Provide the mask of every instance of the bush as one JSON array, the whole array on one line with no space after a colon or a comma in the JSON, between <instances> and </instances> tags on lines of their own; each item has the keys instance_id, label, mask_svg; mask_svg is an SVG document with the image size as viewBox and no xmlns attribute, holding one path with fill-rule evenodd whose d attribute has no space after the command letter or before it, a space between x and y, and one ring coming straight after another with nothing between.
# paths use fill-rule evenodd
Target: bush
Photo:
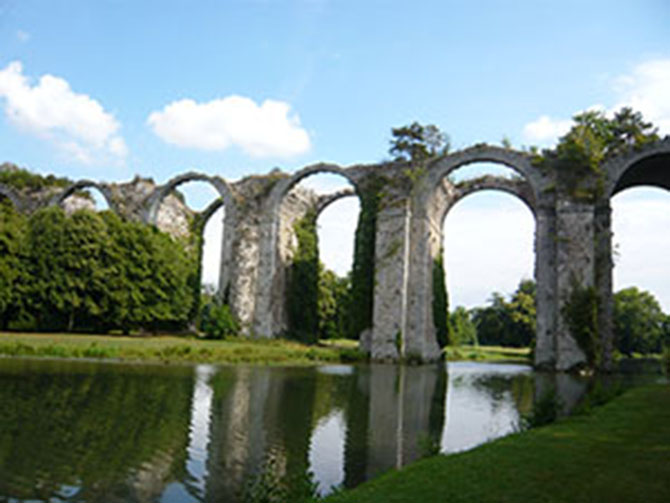
<instances>
[{"instance_id":1,"label":"bush","mask_svg":"<svg viewBox=\"0 0 670 503\"><path fill-rule=\"evenodd\" d=\"M232 314L228 305L211 302L203 306L201 316L201 329L205 334L208 339L222 339L226 337L237 335L239 331L239 326L236 320Z\"/></svg>"}]
</instances>

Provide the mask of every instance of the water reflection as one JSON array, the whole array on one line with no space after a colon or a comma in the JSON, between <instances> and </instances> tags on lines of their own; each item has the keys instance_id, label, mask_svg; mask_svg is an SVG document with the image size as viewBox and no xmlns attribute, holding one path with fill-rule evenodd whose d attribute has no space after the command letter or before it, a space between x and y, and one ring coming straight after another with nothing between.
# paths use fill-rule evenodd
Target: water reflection
<instances>
[{"instance_id":1,"label":"water reflection","mask_svg":"<svg viewBox=\"0 0 670 503\"><path fill-rule=\"evenodd\" d=\"M99 502L201 502L239 501L242 488L262 470L271 469L279 480L312 472L322 494L337 486L352 487L387 470L401 467L432 451L451 452L466 449L515 430L521 414L531 411L532 403L547 389L556 389L567 411L594 384L574 376L544 374L536 375L526 366L467 363L414 367L383 365L298 368L240 367L171 367L0 359L0 501Z\"/></svg>"}]
</instances>

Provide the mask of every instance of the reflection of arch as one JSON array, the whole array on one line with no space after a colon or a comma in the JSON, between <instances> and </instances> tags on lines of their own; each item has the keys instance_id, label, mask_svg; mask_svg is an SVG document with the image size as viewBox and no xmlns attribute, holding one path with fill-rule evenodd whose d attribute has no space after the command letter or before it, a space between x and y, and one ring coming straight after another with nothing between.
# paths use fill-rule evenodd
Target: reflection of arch
<instances>
[{"instance_id":1,"label":"reflection of arch","mask_svg":"<svg viewBox=\"0 0 670 503\"><path fill-rule=\"evenodd\" d=\"M10 186L4 184L0 184L0 195L8 199L12 204L17 211L22 211L24 208L24 203L20 195L16 191L15 189Z\"/></svg>"},{"instance_id":2,"label":"reflection of arch","mask_svg":"<svg viewBox=\"0 0 670 503\"><path fill-rule=\"evenodd\" d=\"M102 194L110 210L118 214L118 210L111 191L108 186L89 180L80 180L67 187L61 192L55 195L50 201L50 205L56 205L60 206L65 200L77 191L86 189L87 188L95 188Z\"/></svg>"},{"instance_id":3,"label":"reflection of arch","mask_svg":"<svg viewBox=\"0 0 670 503\"><path fill-rule=\"evenodd\" d=\"M157 215L161 204L166 197L181 184L194 181L202 181L208 183L213 186L218 193L227 209L227 214L233 212L235 207L232 191L228 183L220 177L207 175L202 173L193 172L189 172L184 174L176 176L163 185L156 188L147 198L145 202L145 218L148 223L155 224Z\"/></svg>"},{"instance_id":4,"label":"reflection of arch","mask_svg":"<svg viewBox=\"0 0 670 503\"><path fill-rule=\"evenodd\" d=\"M670 136L663 140L652 144L640 150L634 150L628 153L614 158L604 164L603 169L606 177L605 196L610 197L623 190L634 186L645 185L654 186L670 190Z\"/></svg>"},{"instance_id":5,"label":"reflection of arch","mask_svg":"<svg viewBox=\"0 0 670 503\"><path fill-rule=\"evenodd\" d=\"M440 220L443 224L449 211L461 200L468 196L481 191L500 191L515 196L525 204L534 216L536 215L536 203L533 191L529 184L525 180L519 179L512 179L496 176L487 175L475 179L455 184L453 188L451 200L444 210Z\"/></svg>"}]
</instances>

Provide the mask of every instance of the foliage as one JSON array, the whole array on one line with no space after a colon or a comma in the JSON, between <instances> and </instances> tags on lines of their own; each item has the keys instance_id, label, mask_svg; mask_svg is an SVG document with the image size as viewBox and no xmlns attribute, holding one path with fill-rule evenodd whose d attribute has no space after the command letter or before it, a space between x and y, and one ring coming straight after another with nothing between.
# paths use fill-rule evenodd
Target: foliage
<instances>
[{"instance_id":1,"label":"foliage","mask_svg":"<svg viewBox=\"0 0 670 503\"><path fill-rule=\"evenodd\" d=\"M7 328L10 319L16 316L17 307L23 286L19 281L21 277L21 269L23 262L21 256L25 230L25 218L15 210L9 201L0 200L0 327Z\"/></svg>"},{"instance_id":2,"label":"foliage","mask_svg":"<svg viewBox=\"0 0 670 503\"><path fill-rule=\"evenodd\" d=\"M622 108L609 119L603 111L593 110L584 112L575 116L572 128L559 141L555 149L545 149L537 159L538 165L556 169L559 174L559 179L567 191L575 197L591 199L599 189L599 181L602 176L600 168L603 161L623 153L632 148L640 148L659 139L656 128L650 123L644 121L641 113L635 112L630 108ZM583 184L591 178L595 178L596 184L590 187Z\"/></svg>"},{"instance_id":3,"label":"foliage","mask_svg":"<svg viewBox=\"0 0 670 503\"><path fill-rule=\"evenodd\" d=\"M522 280L515 293L511 296L510 301L506 301L503 296L494 291L489 306L473 309L471 319L476 328L479 343L485 345L493 345L517 347L526 347L533 344L535 337L536 318L535 295L535 283L531 280Z\"/></svg>"},{"instance_id":4,"label":"foliage","mask_svg":"<svg viewBox=\"0 0 670 503\"><path fill-rule=\"evenodd\" d=\"M555 388L549 388L542 393L537 401L533 404L533 408L529 414L522 416L521 420L523 429L534 428L544 426L555 422L559 415L562 405Z\"/></svg>"},{"instance_id":5,"label":"foliage","mask_svg":"<svg viewBox=\"0 0 670 503\"><path fill-rule=\"evenodd\" d=\"M232 314L228 305L220 303L215 300L209 302L204 304L201 310L200 321L200 328L208 339L223 339L227 337L234 336L239 333L239 325Z\"/></svg>"},{"instance_id":6,"label":"foliage","mask_svg":"<svg viewBox=\"0 0 670 503\"><path fill-rule=\"evenodd\" d=\"M3 163L0 167L0 183L10 186L19 191L26 189L32 191L37 191L49 187L65 188L73 182L66 178L56 177L53 175L44 176L34 173L10 163Z\"/></svg>"},{"instance_id":7,"label":"foliage","mask_svg":"<svg viewBox=\"0 0 670 503\"><path fill-rule=\"evenodd\" d=\"M348 316L351 309L351 282L350 277L339 277L332 271L327 269L320 263L319 270L319 292L318 299L319 339L332 339L345 337L349 334L348 325Z\"/></svg>"},{"instance_id":8,"label":"foliage","mask_svg":"<svg viewBox=\"0 0 670 503\"><path fill-rule=\"evenodd\" d=\"M564 305L562 310L562 314L568 326L570 333L586 356L587 364L590 366L597 365L597 359L600 354L599 348L600 344L598 330L598 314L600 307L599 298L596 290L594 286L585 287L581 286L574 281L569 299Z\"/></svg>"},{"instance_id":9,"label":"foliage","mask_svg":"<svg viewBox=\"0 0 670 503\"><path fill-rule=\"evenodd\" d=\"M194 258L183 244L152 228L139 223L127 222L110 212L97 213L85 210L78 211L68 218L61 208L51 207L35 212L28 220L12 214L12 210L3 207L2 217L7 223L0 232L0 246L6 244L0 264L0 300L10 302L2 305L5 325L14 328L44 331L88 331L105 332L116 329L125 332L139 328L150 330L184 327L193 301L188 281L195 269ZM3 269L3 264L12 263L13 276ZM6 295L7 285L11 285L11 298Z\"/></svg>"},{"instance_id":10,"label":"foliage","mask_svg":"<svg viewBox=\"0 0 670 503\"><path fill-rule=\"evenodd\" d=\"M295 222L294 229L297 240L297 248L294 252L293 260L289 273L287 295L289 330L290 336L302 342L309 343L316 342L319 329L318 302L319 290L319 269L318 238L316 224L316 215L315 211L310 211L302 218Z\"/></svg>"},{"instance_id":11,"label":"foliage","mask_svg":"<svg viewBox=\"0 0 670 503\"><path fill-rule=\"evenodd\" d=\"M666 318L657 301L651 293L632 287L618 291L614 295L614 305L613 318L615 342L615 348L624 355L631 356L635 352L644 354L661 352L664 335L664 325Z\"/></svg>"},{"instance_id":12,"label":"foliage","mask_svg":"<svg viewBox=\"0 0 670 503\"><path fill-rule=\"evenodd\" d=\"M367 185L360 189L360 210L358 224L356 229L351 278L351 299L348 326L348 338L357 339L363 331L372 327L375 275L375 262L376 222L382 184L382 179L373 176Z\"/></svg>"},{"instance_id":13,"label":"foliage","mask_svg":"<svg viewBox=\"0 0 670 503\"><path fill-rule=\"evenodd\" d=\"M665 345L662 350L661 359L662 369L666 376L670 376L670 345Z\"/></svg>"},{"instance_id":14,"label":"foliage","mask_svg":"<svg viewBox=\"0 0 670 503\"><path fill-rule=\"evenodd\" d=\"M274 458L269 458L259 472L247 480L240 499L241 503L309 503L321 500L317 490L318 485L314 480L312 472L302 472L290 475L280 476L280 467Z\"/></svg>"},{"instance_id":15,"label":"foliage","mask_svg":"<svg viewBox=\"0 0 670 503\"><path fill-rule=\"evenodd\" d=\"M410 125L392 128L392 136L391 145L389 151L396 161L410 161L414 164L420 163L432 157L439 155L447 154L450 146L448 136L440 131L438 127L434 125L423 125L415 121Z\"/></svg>"},{"instance_id":16,"label":"foliage","mask_svg":"<svg viewBox=\"0 0 670 503\"><path fill-rule=\"evenodd\" d=\"M462 306L458 306L449 316L450 334L451 338L450 343L454 345L478 345L477 333L477 329L472 321L470 312Z\"/></svg>"},{"instance_id":17,"label":"foliage","mask_svg":"<svg viewBox=\"0 0 670 503\"><path fill-rule=\"evenodd\" d=\"M445 273L443 259L443 249L434 260L433 265L433 298L432 302L433 320L436 334L436 338L440 348L444 348L450 341L448 313L448 299L445 280Z\"/></svg>"}]
</instances>

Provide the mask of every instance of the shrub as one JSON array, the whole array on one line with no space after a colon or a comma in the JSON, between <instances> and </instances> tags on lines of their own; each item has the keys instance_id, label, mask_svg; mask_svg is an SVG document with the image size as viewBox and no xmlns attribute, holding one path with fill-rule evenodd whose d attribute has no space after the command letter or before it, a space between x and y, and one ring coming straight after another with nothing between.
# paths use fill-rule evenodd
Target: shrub
<instances>
[{"instance_id":1,"label":"shrub","mask_svg":"<svg viewBox=\"0 0 670 503\"><path fill-rule=\"evenodd\" d=\"M208 339L222 339L226 337L237 335L239 331L239 326L236 320L232 314L228 305L211 302L203 306L201 316L201 329L205 334Z\"/></svg>"}]
</instances>

